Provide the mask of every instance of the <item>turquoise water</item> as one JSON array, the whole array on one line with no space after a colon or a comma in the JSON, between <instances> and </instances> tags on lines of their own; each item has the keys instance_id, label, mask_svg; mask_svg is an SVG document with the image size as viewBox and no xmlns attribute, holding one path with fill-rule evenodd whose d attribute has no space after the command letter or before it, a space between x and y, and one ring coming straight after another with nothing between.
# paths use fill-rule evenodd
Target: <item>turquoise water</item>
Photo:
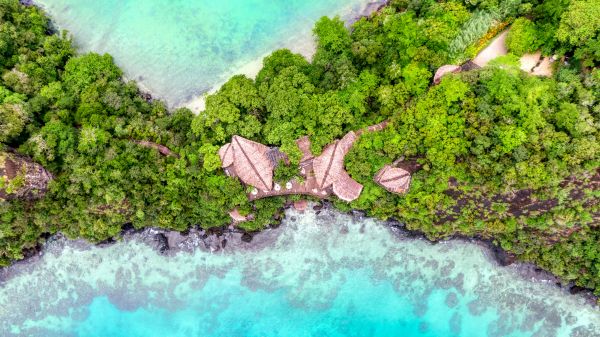
<instances>
[{"instance_id":1,"label":"turquoise water","mask_svg":"<svg viewBox=\"0 0 600 337\"><path fill-rule=\"evenodd\" d=\"M311 45L311 30L316 20L325 15L358 13L368 1L364 0L154 0L35 0L47 10L59 27L70 31L80 50L110 53L125 71L128 78L136 80L157 97L165 99L173 106L182 104L220 84L241 68L251 72L247 65L278 48L285 47L310 55Z\"/></svg>"},{"instance_id":2,"label":"turquoise water","mask_svg":"<svg viewBox=\"0 0 600 337\"><path fill-rule=\"evenodd\" d=\"M107 337L168 336L172 337L219 336L313 336L496 337L589 337L600 336L600 311L581 297L569 295L549 282L537 279L522 266L498 267L485 248L471 243L455 241L433 245L420 240L403 237L383 224L369 219L358 220L331 211L299 213L289 210L281 227L257 235L250 245L231 238L225 248L216 251L204 248L201 240L185 242L179 245L199 248L166 256L161 255L144 243L144 236L129 237L115 245L99 248L80 242L54 241L47 246L42 259L10 268L0 290L0 336L60 336Z\"/></svg>"}]
</instances>

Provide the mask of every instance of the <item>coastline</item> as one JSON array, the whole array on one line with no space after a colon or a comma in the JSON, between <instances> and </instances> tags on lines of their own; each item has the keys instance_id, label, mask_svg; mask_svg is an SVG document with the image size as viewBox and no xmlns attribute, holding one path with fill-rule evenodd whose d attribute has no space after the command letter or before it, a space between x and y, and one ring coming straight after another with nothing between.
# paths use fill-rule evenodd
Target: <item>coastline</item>
<instances>
[{"instance_id":1,"label":"coastline","mask_svg":"<svg viewBox=\"0 0 600 337\"><path fill-rule=\"evenodd\" d=\"M189 108L194 114L198 114L205 109L206 97L217 92L232 76L239 75L244 75L250 78L254 79L263 67L262 62L265 57L271 54L274 50L283 49L289 49L293 52L301 55L310 61L316 51L316 43L312 34L312 29L303 29L289 36L286 40L280 41L269 51L254 59L247 61L243 61L232 67L232 70L219 76L220 80L215 85L190 96L181 102L174 103L151 88L149 84L143 83L143 80L124 73L121 79L125 82L134 81L142 97L149 101L156 100L162 100L171 111L182 108ZM336 15L344 21L348 27L357 21L364 17L368 17L387 5L390 0L371 0L367 3L360 6L350 4L340 9ZM35 0L19 0L24 6L34 6L40 8L50 19L50 25L53 33L59 33L62 29L52 18L47 7Z\"/></svg>"},{"instance_id":2,"label":"coastline","mask_svg":"<svg viewBox=\"0 0 600 337\"><path fill-rule=\"evenodd\" d=\"M226 79L207 91L191 98L175 108L189 108L194 114L198 114L206 109L206 97L217 92L228 79L236 75L243 75L254 80L262 68L262 60L273 52L272 51L262 55L255 59L242 64L224 76L222 77ZM316 43L311 31L300 31L290 37L279 45L276 49L289 48L293 53L300 54L310 62L316 51ZM348 27L357 21L364 17L368 17L387 5L390 0L373 0L358 9L349 6L345 8L338 14ZM145 89L141 91L152 95L152 91Z\"/></svg>"},{"instance_id":3,"label":"coastline","mask_svg":"<svg viewBox=\"0 0 600 337\"><path fill-rule=\"evenodd\" d=\"M176 254L187 250L179 246L179 244L188 243L192 245L184 247L191 247L192 251L204 244L208 247L216 249L215 251L226 248L218 246L223 244L222 238L228 242L226 245L230 247L232 242L243 242L242 238L245 233L237 231L228 232L225 230L221 229L222 235L212 234L207 234L211 241L207 244L206 237L197 242L198 235L203 236L208 233L201 231L195 232L196 229L191 229L188 236L181 236L187 238L172 247L167 244L167 250L164 251L170 254ZM165 231L158 229L147 229L140 231L134 231L125 229L122 236L131 236L133 240L153 238L154 242L160 243L156 236L161 235L166 238L173 236L179 235L179 232ZM440 241L434 241L433 244L441 243L450 240L455 240L473 242L483 245L490 250L490 257L493 257L501 265L504 260L499 258L498 254L502 255L504 251L500 250L489 240L478 238L471 238L459 236L454 236L450 238ZM571 292L574 287L566 288L568 285L561 286L557 278L538 268L533 265L519 262L518 265L527 265L532 268L533 273L539 272L544 275L530 276L542 282L553 282L562 289ZM243 66L240 71L248 71L252 78L260 71L262 58L260 58ZM398 230L403 235L405 234L415 238L425 239L422 233L407 231L401 224L391 221L390 226L394 231ZM204 101L204 97L209 93L217 91L220 85L210 91L193 100L196 103L191 103L195 109L200 109ZM62 240L60 233L58 235L51 237L48 241ZM138 82L137 84L142 94L147 92L143 85ZM35 259L36 253L32 256L24 260L16 262L15 264ZM4 267L0 272L0 282L4 282ZM583 292L590 296L592 301L599 298L593 296L588 290ZM350 212L357 217L363 217L357 212ZM98 246L109 245L111 242L97 244ZM164 245L157 248L160 251ZM329 208L326 203L325 209ZM194 246L195 241L199 244ZM231 234L230 237L225 235ZM141 237L137 238L139 234ZM84 241L86 244L90 244Z\"/></svg>"},{"instance_id":4,"label":"coastline","mask_svg":"<svg viewBox=\"0 0 600 337\"><path fill-rule=\"evenodd\" d=\"M0 267L0 286L37 265L46 254L59 254L67 246L81 250L87 250L93 248L107 248L120 243L136 242L146 245L160 255L170 257L180 254L192 254L198 250L214 254L229 254L241 251L254 252L268 248L281 233L279 229L280 223L260 231L249 233L231 226L217 227L205 230L195 226L183 232L152 227L138 230L128 227L123 229L119 238L97 243L92 243L83 239L70 240L60 233L50 236L44 244L40 245L25 258L5 267ZM514 256L495 244L489 239L456 235L440 240L430 240L422 232L409 230L400 222L396 220L381 221L393 237L400 240L417 240L431 245L458 244L472 244L481 248L489 262L500 268L509 268L510 272L527 282L552 285L566 296L581 298L596 309L600 309L600 297L594 295L592 291L569 283L565 284L557 277L532 263L520 261ZM346 212L339 211L328 200L317 203L310 202L308 210L318 215L323 214L332 218L345 215L358 222L363 222L374 219L367 216L361 211L353 210ZM294 210L293 204L289 204L281 209L282 218L293 222L297 221L296 216L289 216L289 211ZM343 234L343 227L340 231L331 235Z\"/></svg>"}]
</instances>

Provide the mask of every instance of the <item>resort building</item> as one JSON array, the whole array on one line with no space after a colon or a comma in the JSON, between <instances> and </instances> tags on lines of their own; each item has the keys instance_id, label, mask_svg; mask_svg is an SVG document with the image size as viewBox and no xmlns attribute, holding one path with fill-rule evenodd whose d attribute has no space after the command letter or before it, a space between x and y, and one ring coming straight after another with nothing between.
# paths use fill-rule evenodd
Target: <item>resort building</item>
<instances>
[{"instance_id":1,"label":"resort building","mask_svg":"<svg viewBox=\"0 0 600 337\"><path fill-rule=\"evenodd\" d=\"M403 194L407 192L410 186L411 178L411 174L407 170L400 168L394 167L387 165L377 173L374 178L375 182L377 183L388 191L392 193L399 194Z\"/></svg>"}]
</instances>

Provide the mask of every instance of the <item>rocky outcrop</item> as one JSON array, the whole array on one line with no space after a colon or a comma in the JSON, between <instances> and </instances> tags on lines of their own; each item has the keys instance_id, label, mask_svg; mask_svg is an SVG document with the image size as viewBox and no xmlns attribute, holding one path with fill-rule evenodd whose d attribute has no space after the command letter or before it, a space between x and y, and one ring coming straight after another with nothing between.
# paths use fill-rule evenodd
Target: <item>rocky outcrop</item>
<instances>
[{"instance_id":1,"label":"rocky outcrop","mask_svg":"<svg viewBox=\"0 0 600 337\"><path fill-rule=\"evenodd\" d=\"M28 200L35 200L43 197L47 191L49 183L54 177L42 166L34 162L29 158L12 152L0 150L0 200L11 200L15 199Z\"/></svg>"}]
</instances>

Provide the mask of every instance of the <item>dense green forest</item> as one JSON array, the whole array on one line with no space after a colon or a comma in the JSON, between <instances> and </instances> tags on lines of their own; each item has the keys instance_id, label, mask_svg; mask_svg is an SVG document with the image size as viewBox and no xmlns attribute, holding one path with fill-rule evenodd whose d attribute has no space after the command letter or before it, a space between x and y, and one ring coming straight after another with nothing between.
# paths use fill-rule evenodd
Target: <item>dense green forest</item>
<instances>
[{"instance_id":1,"label":"dense green forest","mask_svg":"<svg viewBox=\"0 0 600 337\"><path fill-rule=\"evenodd\" d=\"M37 8L20 5L17 0L0 0L0 151L17 151L43 166L55 176L42 200L0 200L0 264L8 264L55 232L99 242L119 235L126 223L138 228L150 226L181 230L197 225L206 228L229 224L228 211L236 207L256 218L239 226L247 230L257 230L276 223L275 216L287 202L286 198L274 198L248 203L243 185L223 174L217 150L235 134L281 148L291 159L290 167L280 166L275 177L283 180L297 174L293 169L301 156L294 140L309 134L315 154L343 133L386 120L392 121L384 132L364 134L346 159L346 167L351 176L365 186L361 197L350 204L332 200L342 210L359 209L381 219L397 219L434 240L457 234L491 239L523 260L533 262L566 280L600 293L600 242L597 169L600 163L600 41L600 1L596 0L394 0L370 18L363 18L347 29L339 18L322 18L314 28L318 48L312 62L283 49L269 55L255 80L236 75L207 100L206 111L197 116L185 108L169 112L163 102L144 99L135 83L123 83L122 73L109 55L77 55L68 36L53 33L47 17ZM510 53L484 68L446 76L438 86L431 86L434 70L445 64L460 64L475 56L499 30L511 25L507 42ZM383 165L399 160L414 168L411 190L404 196L392 195L374 183L372 177ZM534 77L519 70L518 56L538 50L557 59L553 78ZM168 147L175 155L167 156L139 143L143 140Z\"/></svg>"}]
</instances>

